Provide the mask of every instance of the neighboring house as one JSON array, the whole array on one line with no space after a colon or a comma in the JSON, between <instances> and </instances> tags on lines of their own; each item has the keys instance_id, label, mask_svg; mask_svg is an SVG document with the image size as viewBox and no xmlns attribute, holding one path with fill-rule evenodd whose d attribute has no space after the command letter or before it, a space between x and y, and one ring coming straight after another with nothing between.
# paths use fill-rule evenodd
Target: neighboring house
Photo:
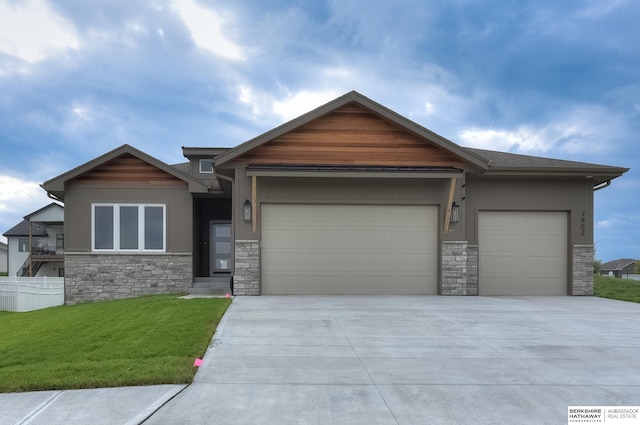
<instances>
[{"instance_id":1,"label":"neighboring house","mask_svg":"<svg viewBox=\"0 0 640 425\"><path fill-rule=\"evenodd\" d=\"M7 238L8 254L8 276L44 276L59 277L64 276L64 232L63 228L64 214L64 208L56 203L52 203L24 217L24 220L3 234Z\"/></svg>"},{"instance_id":2,"label":"neighboring house","mask_svg":"<svg viewBox=\"0 0 640 425\"><path fill-rule=\"evenodd\" d=\"M0 242L0 273L7 273L8 269L8 265L7 244Z\"/></svg>"},{"instance_id":3,"label":"neighboring house","mask_svg":"<svg viewBox=\"0 0 640 425\"><path fill-rule=\"evenodd\" d=\"M67 302L190 290L195 277L232 275L236 295L288 294L587 295L593 294L593 194L629 169L461 147L354 91L235 148L182 147L188 163L170 166L126 144L42 184L51 196L65 202L65 279Z\"/></svg>"},{"instance_id":4,"label":"neighboring house","mask_svg":"<svg viewBox=\"0 0 640 425\"><path fill-rule=\"evenodd\" d=\"M621 278L625 275L627 276L635 273L636 265L637 260L631 259L617 259L619 260L614 260L604 263L601 268L601 275L609 275Z\"/></svg>"}]
</instances>

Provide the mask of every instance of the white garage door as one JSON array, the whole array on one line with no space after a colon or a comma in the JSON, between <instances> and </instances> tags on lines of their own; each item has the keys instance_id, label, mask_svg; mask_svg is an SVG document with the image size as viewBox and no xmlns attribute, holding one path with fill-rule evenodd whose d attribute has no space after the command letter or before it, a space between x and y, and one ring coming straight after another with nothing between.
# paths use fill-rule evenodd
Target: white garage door
<instances>
[{"instance_id":1,"label":"white garage door","mask_svg":"<svg viewBox=\"0 0 640 425\"><path fill-rule=\"evenodd\" d=\"M479 212L479 295L567 295L568 218L566 213L558 212Z\"/></svg>"},{"instance_id":2,"label":"white garage door","mask_svg":"<svg viewBox=\"0 0 640 425\"><path fill-rule=\"evenodd\" d=\"M262 243L261 247L262 293L267 294L437 294L437 207L419 206L325 205L291 205L267 204L262 206Z\"/></svg>"}]
</instances>

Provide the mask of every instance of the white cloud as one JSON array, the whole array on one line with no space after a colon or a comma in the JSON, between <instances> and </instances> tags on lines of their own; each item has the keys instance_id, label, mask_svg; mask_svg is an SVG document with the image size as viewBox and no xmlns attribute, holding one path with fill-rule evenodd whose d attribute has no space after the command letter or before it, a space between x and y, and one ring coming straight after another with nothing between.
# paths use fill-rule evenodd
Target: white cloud
<instances>
[{"instance_id":1,"label":"white cloud","mask_svg":"<svg viewBox=\"0 0 640 425\"><path fill-rule=\"evenodd\" d=\"M492 150L514 151L528 153L544 153L552 150L556 150L567 154L588 153L592 155L603 151L607 142L615 138L621 130L622 124L619 118L598 107L590 105L579 105L563 113L559 113L557 120L540 125L530 124L524 124L514 129L489 129L477 127L463 130L460 134L461 141L468 146Z\"/></svg>"},{"instance_id":2,"label":"white cloud","mask_svg":"<svg viewBox=\"0 0 640 425\"><path fill-rule=\"evenodd\" d=\"M310 111L334 99L341 94L333 90L326 90L324 91L301 91L293 95L289 94L287 96L283 101L275 101L272 108L273 112L286 120L290 120Z\"/></svg>"},{"instance_id":3,"label":"white cloud","mask_svg":"<svg viewBox=\"0 0 640 425\"><path fill-rule=\"evenodd\" d=\"M434 113L434 107L432 103L427 101L426 103L425 101L425 113L428 115L430 115Z\"/></svg>"},{"instance_id":4,"label":"white cloud","mask_svg":"<svg viewBox=\"0 0 640 425\"><path fill-rule=\"evenodd\" d=\"M15 207L15 201L23 201L39 197L44 193L38 183L23 180L13 177L4 175L0 175L0 211L13 211ZM31 211L25 211L25 215Z\"/></svg>"},{"instance_id":5,"label":"white cloud","mask_svg":"<svg viewBox=\"0 0 640 425\"><path fill-rule=\"evenodd\" d=\"M504 151L508 150L519 142L522 138L517 131L515 132L504 130L485 129L477 128L471 128L463 131L460 135L461 141L470 147L480 148L490 150L497 150Z\"/></svg>"},{"instance_id":6,"label":"white cloud","mask_svg":"<svg viewBox=\"0 0 640 425\"><path fill-rule=\"evenodd\" d=\"M237 88L239 100L241 103L247 105L251 107L252 115L255 116L261 115L262 111L261 105L256 96L253 89L247 84L240 84Z\"/></svg>"},{"instance_id":7,"label":"white cloud","mask_svg":"<svg viewBox=\"0 0 640 425\"><path fill-rule=\"evenodd\" d=\"M51 54L54 50L68 48L79 49L79 42L71 24L53 11L44 0L27 0L20 2L10 2L6 0L0 0L0 46L0 51L28 62L35 62L43 59Z\"/></svg>"},{"instance_id":8,"label":"white cloud","mask_svg":"<svg viewBox=\"0 0 640 425\"><path fill-rule=\"evenodd\" d=\"M594 19L600 18L607 15L620 8L624 6L628 3L628 0L609 0L605 1L597 0L593 0L585 2L585 8L581 10L578 14L578 16Z\"/></svg>"},{"instance_id":9,"label":"white cloud","mask_svg":"<svg viewBox=\"0 0 640 425\"><path fill-rule=\"evenodd\" d=\"M0 235L17 224L27 215L52 202L46 195L45 191L37 183L6 175L0 175ZM0 236L0 239L5 239Z\"/></svg>"},{"instance_id":10,"label":"white cloud","mask_svg":"<svg viewBox=\"0 0 640 425\"><path fill-rule=\"evenodd\" d=\"M224 33L224 19L218 14L212 10L200 6L193 0L174 0L172 5L173 9L177 11L189 29L194 42L199 46L215 54L234 61L242 61L246 59L245 54L241 48L227 37Z\"/></svg>"}]
</instances>

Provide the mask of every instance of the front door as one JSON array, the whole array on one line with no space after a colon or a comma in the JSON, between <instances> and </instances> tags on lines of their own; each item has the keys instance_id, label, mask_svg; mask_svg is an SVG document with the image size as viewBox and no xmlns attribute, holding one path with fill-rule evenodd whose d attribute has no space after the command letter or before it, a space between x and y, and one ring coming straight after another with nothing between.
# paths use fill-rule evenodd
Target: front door
<instances>
[{"instance_id":1,"label":"front door","mask_svg":"<svg viewBox=\"0 0 640 425\"><path fill-rule=\"evenodd\" d=\"M211 231L211 262L210 273L211 275L222 272L229 272L231 269L231 224L229 223L212 222L210 227Z\"/></svg>"}]
</instances>

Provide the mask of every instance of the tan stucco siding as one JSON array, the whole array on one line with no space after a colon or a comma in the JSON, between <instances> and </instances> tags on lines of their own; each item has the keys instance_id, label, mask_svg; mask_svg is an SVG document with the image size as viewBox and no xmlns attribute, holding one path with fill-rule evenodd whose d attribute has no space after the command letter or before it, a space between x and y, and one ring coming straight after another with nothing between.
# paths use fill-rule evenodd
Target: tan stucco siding
<instances>
[{"instance_id":1,"label":"tan stucco siding","mask_svg":"<svg viewBox=\"0 0 640 425\"><path fill-rule=\"evenodd\" d=\"M166 204L167 231L166 240L166 252L175 253L191 252L193 248L192 241L193 230L192 197L188 191L185 183L170 182L164 185L158 184L112 184L107 187L103 184L73 183L67 185L65 197L65 250L69 252L91 252L91 204L96 203Z\"/></svg>"},{"instance_id":2,"label":"tan stucco siding","mask_svg":"<svg viewBox=\"0 0 640 425\"><path fill-rule=\"evenodd\" d=\"M588 245L593 244L593 192L590 179L582 179L546 180L540 179L534 180L521 178L481 179L467 177L464 221L465 225L466 239L471 243L477 243L478 230L477 225L479 211L565 211L569 213L569 244L574 245Z\"/></svg>"}]
</instances>

